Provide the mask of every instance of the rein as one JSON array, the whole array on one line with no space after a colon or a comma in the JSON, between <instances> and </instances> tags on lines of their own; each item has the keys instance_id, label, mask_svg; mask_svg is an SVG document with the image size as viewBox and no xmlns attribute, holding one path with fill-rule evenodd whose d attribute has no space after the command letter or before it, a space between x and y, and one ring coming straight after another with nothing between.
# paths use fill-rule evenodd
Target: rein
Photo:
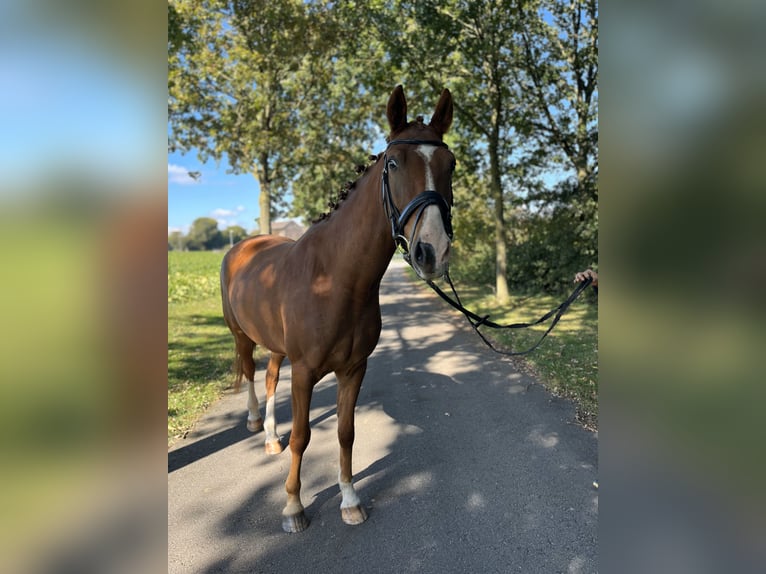
<instances>
[{"instance_id":1,"label":"rein","mask_svg":"<svg viewBox=\"0 0 766 574\"><path fill-rule=\"evenodd\" d=\"M449 285L455 298L454 300L431 281L427 281L428 286L433 290L444 300L463 314L476 333L489 348L496 353L508 356L516 356L528 353L536 349L559 321L562 315L574 301L592 282L592 278L588 277L576 287L572 293L566 300L534 322L526 323L516 323L505 325L501 325L489 320L489 315L482 317L465 308L462 304L448 273L445 273L444 278ZM479 331L479 327L486 326L493 329L518 329L527 328L544 322L555 315L553 321L537 342L531 347L522 351L503 351L495 348L489 340Z\"/></svg>"}]
</instances>

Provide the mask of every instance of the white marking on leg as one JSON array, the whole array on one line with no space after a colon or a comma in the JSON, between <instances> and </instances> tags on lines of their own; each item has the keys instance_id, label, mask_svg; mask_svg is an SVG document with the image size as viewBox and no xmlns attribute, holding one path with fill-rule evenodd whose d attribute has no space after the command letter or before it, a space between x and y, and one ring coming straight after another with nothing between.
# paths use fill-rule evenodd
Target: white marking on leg
<instances>
[{"instance_id":1,"label":"white marking on leg","mask_svg":"<svg viewBox=\"0 0 766 574\"><path fill-rule=\"evenodd\" d=\"M361 502L353 486L352 482L347 482L341 481L340 472L338 481L342 497L340 508L347 508L360 506Z\"/></svg>"},{"instance_id":2,"label":"white marking on leg","mask_svg":"<svg viewBox=\"0 0 766 574\"><path fill-rule=\"evenodd\" d=\"M266 434L265 442L279 441L279 438L276 432L275 409L275 395L273 395L267 399L266 406L266 414L264 426Z\"/></svg>"},{"instance_id":3,"label":"white marking on leg","mask_svg":"<svg viewBox=\"0 0 766 574\"><path fill-rule=\"evenodd\" d=\"M248 421L257 421L261 418L259 408L259 402L256 395L254 387L254 381L248 379L247 383L248 389Z\"/></svg>"}]
</instances>

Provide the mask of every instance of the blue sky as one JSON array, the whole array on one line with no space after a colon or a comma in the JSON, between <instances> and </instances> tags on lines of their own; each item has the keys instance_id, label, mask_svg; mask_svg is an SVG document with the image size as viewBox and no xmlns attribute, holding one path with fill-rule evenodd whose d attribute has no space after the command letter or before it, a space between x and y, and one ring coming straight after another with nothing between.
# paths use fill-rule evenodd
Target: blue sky
<instances>
[{"instance_id":1,"label":"blue sky","mask_svg":"<svg viewBox=\"0 0 766 574\"><path fill-rule=\"evenodd\" d=\"M211 217L217 220L221 230L231 225L239 225L249 232L258 227L257 220L260 214L259 203L259 185L252 174L235 175L226 173L228 168L228 162L224 157L218 165L213 159L203 164L197 158L196 149L184 154L176 153L168 154L168 232L179 230L186 234L192 222L199 217ZM374 145L374 152L382 151L386 144L382 134ZM187 175L189 171L202 173L197 181Z\"/></svg>"},{"instance_id":2,"label":"blue sky","mask_svg":"<svg viewBox=\"0 0 766 574\"><path fill-rule=\"evenodd\" d=\"M14 26L0 14L0 77L4 81L0 97L0 196L15 194L25 198L36 185L59 182L68 175L80 173L91 174L100 181L105 192L155 175L163 149L157 147L156 126L164 112L156 106L157 99L151 88L152 77L147 77L139 71L121 65L119 57L82 38L67 35L67 29L55 30L43 26L27 28Z\"/></svg>"},{"instance_id":3,"label":"blue sky","mask_svg":"<svg viewBox=\"0 0 766 574\"><path fill-rule=\"evenodd\" d=\"M179 153L168 154L168 231L179 230L185 234L194 220L199 217L211 217L217 220L222 230L231 225L239 225L249 231L256 227L260 211L258 204L259 196L259 185L252 174L235 175L226 173L228 165L223 159L218 166L213 159L202 165L196 157L196 153L192 151L183 155ZM189 171L202 173L196 181L187 175Z\"/></svg>"}]
</instances>

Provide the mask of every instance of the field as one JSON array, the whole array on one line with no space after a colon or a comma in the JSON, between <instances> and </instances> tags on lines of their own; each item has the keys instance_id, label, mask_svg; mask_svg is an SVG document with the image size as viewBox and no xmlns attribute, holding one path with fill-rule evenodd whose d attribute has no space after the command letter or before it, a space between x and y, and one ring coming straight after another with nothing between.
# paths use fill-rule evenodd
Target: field
<instances>
[{"instance_id":1,"label":"field","mask_svg":"<svg viewBox=\"0 0 766 574\"><path fill-rule=\"evenodd\" d=\"M223 252L168 252L168 445L185 435L204 411L234 381L231 367L234 356L233 340L222 318L218 274ZM597 306L592 293L586 293L577 300L538 349L523 359L516 359L517 366L535 376L555 394L573 399L578 404L578 420L590 429L597 426L598 402ZM511 305L503 312L498 311L486 289L458 285L463 304L479 313L491 313L491 319L499 323L525 321L539 317L564 299L544 296L513 297ZM498 335L484 330L504 347L515 350L527 348L535 342L545 327L537 327L529 331Z\"/></svg>"},{"instance_id":2,"label":"field","mask_svg":"<svg viewBox=\"0 0 766 574\"><path fill-rule=\"evenodd\" d=\"M234 356L233 339L222 318L219 284L219 270L223 252L168 252L168 444L185 435L205 409L233 382L231 367Z\"/></svg>"}]
</instances>

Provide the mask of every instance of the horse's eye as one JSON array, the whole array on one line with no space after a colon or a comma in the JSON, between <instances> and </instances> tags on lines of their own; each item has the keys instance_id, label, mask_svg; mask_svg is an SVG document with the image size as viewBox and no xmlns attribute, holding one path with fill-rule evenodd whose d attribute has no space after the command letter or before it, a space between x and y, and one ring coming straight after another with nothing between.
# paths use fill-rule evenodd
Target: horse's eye
<instances>
[{"instance_id":1,"label":"horse's eye","mask_svg":"<svg viewBox=\"0 0 766 574\"><path fill-rule=\"evenodd\" d=\"M395 159L389 159L387 165L389 170L393 170L392 171L397 169L398 165Z\"/></svg>"}]
</instances>

